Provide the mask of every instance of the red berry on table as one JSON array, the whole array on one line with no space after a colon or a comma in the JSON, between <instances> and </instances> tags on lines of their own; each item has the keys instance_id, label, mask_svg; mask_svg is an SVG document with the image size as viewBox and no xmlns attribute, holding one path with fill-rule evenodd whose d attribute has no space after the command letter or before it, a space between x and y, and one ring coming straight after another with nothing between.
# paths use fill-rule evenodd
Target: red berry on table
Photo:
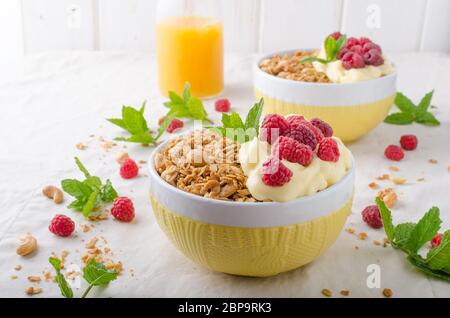
<instances>
[{"instance_id":1,"label":"red berry on table","mask_svg":"<svg viewBox=\"0 0 450 318\"><path fill-rule=\"evenodd\" d=\"M409 135L405 135L401 136L400 140L400 144L403 149L406 150L414 150L416 149L418 144L418 140L416 136L411 134Z\"/></svg>"},{"instance_id":2,"label":"red berry on table","mask_svg":"<svg viewBox=\"0 0 450 318\"><path fill-rule=\"evenodd\" d=\"M333 130L331 126L329 124L322 120L318 118L315 118L311 120L311 124L319 129L322 133L324 137L331 137L333 134Z\"/></svg>"},{"instance_id":3,"label":"red berry on table","mask_svg":"<svg viewBox=\"0 0 450 318\"><path fill-rule=\"evenodd\" d=\"M398 146L394 145L389 145L385 150L384 155L385 153L385 157L391 160L395 161L399 161L403 159L404 157L404 153L402 149Z\"/></svg>"},{"instance_id":4,"label":"red berry on table","mask_svg":"<svg viewBox=\"0 0 450 318\"><path fill-rule=\"evenodd\" d=\"M382 65L384 62L384 60L381 54L378 50L374 49L372 49L363 54L364 61L367 65L371 65L376 66Z\"/></svg>"},{"instance_id":5,"label":"red berry on table","mask_svg":"<svg viewBox=\"0 0 450 318\"><path fill-rule=\"evenodd\" d=\"M303 144L291 138L283 136L280 136L277 140L272 149L272 154L280 159L284 159L290 162L296 163L300 164L304 166L308 166L311 162L313 160L314 154L310 147Z\"/></svg>"},{"instance_id":6,"label":"red berry on table","mask_svg":"<svg viewBox=\"0 0 450 318\"><path fill-rule=\"evenodd\" d=\"M439 233L435 235L431 241L431 245L433 248L439 246L441 243L443 236L443 234L441 233Z\"/></svg>"},{"instance_id":7,"label":"red berry on table","mask_svg":"<svg viewBox=\"0 0 450 318\"><path fill-rule=\"evenodd\" d=\"M73 232L75 228L75 224L73 220L68 217L67 216L58 214L59 215L55 215L50 224L49 227L50 232L58 236L65 237L66 237L70 236Z\"/></svg>"},{"instance_id":8,"label":"red berry on table","mask_svg":"<svg viewBox=\"0 0 450 318\"><path fill-rule=\"evenodd\" d=\"M360 54L350 51L349 51L342 57L342 61L344 68L348 70L354 68L361 68L365 67L364 59L363 58Z\"/></svg>"},{"instance_id":9,"label":"red berry on table","mask_svg":"<svg viewBox=\"0 0 450 318\"><path fill-rule=\"evenodd\" d=\"M183 121L182 121L178 119L174 118L167 128L166 131L170 133L172 133L177 130L182 128L184 125Z\"/></svg>"},{"instance_id":10,"label":"red berry on table","mask_svg":"<svg viewBox=\"0 0 450 318\"><path fill-rule=\"evenodd\" d=\"M336 40L336 41L342 36L341 32L337 31L338 32L333 32L333 33L328 36L330 36Z\"/></svg>"},{"instance_id":11,"label":"red berry on table","mask_svg":"<svg viewBox=\"0 0 450 318\"><path fill-rule=\"evenodd\" d=\"M354 37L349 37L346 42L345 47L349 49L355 45L360 45L360 43L358 39Z\"/></svg>"},{"instance_id":12,"label":"red berry on table","mask_svg":"<svg viewBox=\"0 0 450 318\"><path fill-rule=\"evenodd\" d=\"M361 212L363 221L367 223L370 227L378 229L379 228L383 227L383 225L379 208L377 205L369 205Z\"/></svg>"},{"instance_id":13,"label":"red berry on table","mask_svg":"<svg viewBox=\"0 0 450 318\"><path fill-rule=\"evenodd\" d=\"M308 146L312 149L310 150L315 150L316 147L318 142L315 134L313 130L308 127L309 122L306 123L308 124L301 123L297 125L291 125L290 130L284 136L292 138L299 142Z\"/></svg>"},{"instance_id":14,"label":"red berry on table","mask_svg":"<svg viewBox=\"0 0 450 318\"><path fill-rule=\"evenodd\" d=\"M117 220L125 222L131 222L134 218L135 216L133 203L129 198L125 197L118 197L114 200L113 205L111 209L111 213Z\"/></svg>"},{"instance_id":15,"label":"red berry on table","mask_svg":"<svg viewBox=\"0 0 450 318\"><path fill-rule=\"evenodd\" d=\"M138 166L134 160L130 158L127 158L122 161L120 168L120 173L121 177L125 179L129 179L133 178L137 176L139 171L139 167Z\"/></svg>"},{"instance_id":16,"label":"red berry on table","mask_svg":"<svg viewBox=\"0 0 450 318\"><path fill-rule=\"evenodd\" d=\"M279 159L274 157L270 157L264 164L263 162L262 173L263 173L262 178L263 183L269 186L276 187L281 186L287 183L291 180L293 174L291 170L284 165Z\"/></svg>"},{"instance_id":17,"label":"red berry on table","mask_svg":"<svg viewBox=\"0 0 450 318\"><path fill-rule=\"evenodd\" d=\"M336 162L339 160L340 154L339 148L336 141L330 137L324 137L318 146L317 155L321 160L331 162Z\"/></svg>"},{"instance_id":18,"label":"red berry on table","mask_svg":"<svg viewBox=\"0 0 450 318\"><path fill-rule=\"evenodd\" d=\"M230 110L230 103L228 99L219 99L215 101L215 110L219 112L229 112Z\"/></svg>"},{"instance_id":19,"label":"red berry on table","mask_svg":"<svg viewBox=\"0 0 450 318\"><path fill-rule=\"evenodd\" d=\"M275 114L270 114L265 117L261 125L260 134L260 140L267 141L270 145L274 141L280 136L284 135L290 130L289 124L283 116Z\"/></svg>"}]
</instances>

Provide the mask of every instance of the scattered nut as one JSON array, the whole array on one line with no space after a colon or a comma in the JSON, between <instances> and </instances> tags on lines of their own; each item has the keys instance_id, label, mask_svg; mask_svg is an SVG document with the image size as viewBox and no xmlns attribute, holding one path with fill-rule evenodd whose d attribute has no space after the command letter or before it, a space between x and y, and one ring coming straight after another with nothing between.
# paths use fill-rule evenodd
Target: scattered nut
<instances>
[{"instance_id":1,"label":"scattered nut","mask_svg":"<svg viewBox=\"0 0 450 318\"><path fill-rule=\"evenodd\" d=\"M332 291L328 289L322 289L322 291L321 291L323 295L327 297L331 297L332 295Z\"/></svg>"},{"instance_id":2,"label":"scattered nut","mask_svg":"<svg viewBox=\"0 0 450 318\"><path fill-rule=\"evenodd\" d=\"M433 159L429 159L428 162L432 164L437 164L438 162L438 160Z\"/></svg>"},{"instance_id":3,"label":"scattered nut","mask_svg":"<svg viewBox=\"0 0 450 318\"><path fill-rule=\"evenodd\" d=\"M407 179L403 178L393 178L392 181L394 184L399 185L406 183Z\"/></svg>"},{"instance_id":4,"label":"scattered nut","mask_svg":"<svg viewBox=\"0 0 450 318\"><path fill-rule=\"evenodd\" d=\"M30 276L28 276L27 279L31 282L35 282L37 283L41 281L41 280L40 276L32 275Z\"/></svg>"},{"instance_id":5,"label":"scattered nut","mask_svg":"<svg viewBox=\"0 0 450 318\"><path fill-rule=\"evenodd\" d=\"M89 231L90 229L89 225L85 224L82 224L81 227L83 232L85 233Z\"/></svg>"},{"instance_id":6,"label":"scattered nut","mask_svg":"<svg viewBox=\"0 0 450 318\"><path fill-rule=\"evenodd\" d=\"M349 296L350 295L350 291L348 290L341 290L340 293L342 296Z\"/></svg>"},{"instance_id":7,"label":"scattered nut","mask_svg":"<svg viewBox=\"0 0 450 318\"><path fill-rule=\"evenodd\" d=\"M450 167L449 165L447 169L448 171L449 173L450 171Z\"/></svg>"},{"instance_id":8,"label":"scattered nut","mask_svg":"<svg viewBox=\"0 0 450 318\"><path fill-rule=\"evenodd\" d=\"M344 230L350 234L354 234L355 233L355 229L351 228L348 228Z\"/></svg>"},{"instance_id":9,"label":"scattered nut","mask_svg":"<svg viewBox=\"0 0 450 318\"><path fill-rule=\"evenodd\" d=\"M377 180L386 180L390 179L390 175L386 174L384 174L382 175L378 177L377 176Z\"/></svg>"},{"instance_id":10,"label":"scattered nut","mask_svg":"<svg viewBox=\"0 0 450 318\"><path fill-rule=\"evenodd\" d=\"M400 169L398 167L394 166L390 166L389 169L390 170L394 172L398 172Z\"/></svg>"},{"instance_id":11,"label":"scattered nut","mask_svg":"<svg viewBox=\"0 0 450 318\"><path fill-rule=\"evenodd\" d=\"M16 252L17 254L21 256L25 256L33 252L37 249L37 242L35 238L30 234L27 234L21 238L21 242L19 246L17 247Z\"/></svg>"},{"instance_id":12,"label":"scattered nut","mask_svg":"<svg viewBox=\"0 0 450 318\"><path fill-rule=\"evenodd\" d=\"M37 294L41 293L42 292L42 288L39 288L31 286L25 289L26 294L31 296Z\"/></svg>"},{"instance_id":13,"label":"scattered nut","mask_svg":"<svg viewBox=\"0 0 450 318\"><path fill-rule=\"evenodd\" d=\"M374 240L373 243L374 245L379 246L381 245L381 242L377 240Z\"/></svg>"},{"instance_id":14,"label":"scattered nut","mask_svg":"<svg viewBox=\"0 0 450 318\"><path fill-rule=\"evenodd\" d=\"M11 278L13 280L17 279L19 277L16 275L12 275Z\"/></svg>"},{"instance_id":15,"label":"scattered nut","mask_svg":"<svg viewBox=\"0 0 450 318\"><path fill-rule=\"evenodd\" d=\"M52 200L57 204L58 204L62 203L64 199L64 195L62 191L58 188L54 186L50 185L44 187L42 191L43 194L50 199L54 199Z\"/></svg>"},{"instance_id":16,"label":"scattered nut","mask_svg":"<svg viewBox=\"0 0 450 318\"><path fill-rule=\"evenodd\" d=\"M98 238L96 237L94 237L85 245L87 249L92 249L96 247L96 242L97 244Z\"/></svg>"},{"instance_id":17,"label":"scattered nut","mask_svg":"<svg viewBox=\"0 0 450 318\"><path fill-rule=\"evenodd\" d=\"M384 296L388 298L392 297L393 293L394 292L390 289L388 288L384 288L382 292Z\"/></svg>"},{"instance_id":18,"label":"scattered nut","mask_svg":"<svg viewBox=\"0 0 450 318\"><path fill-rule=\"evenodd\" d=\"M23 267L19 264L14 267L14 268L16 271L20 271L22 268Z\"/></svg>"},{"instance_id":19,"label":"scattered nut","mask_svg":"<svg viewBox=\"0 0 450 318\"><path fill-rule=\"evenodd\" d=\"M387 188L387 189L379 191L378 195L376 196L379 198L385 203L388 208L392 208L395 204L397 201L397 195L395 191L391 188Z\"/></svg>"},{"instance_id":20,"label":"scattered nut","mask_svg":"<svg viewBox=\"0 0 450 318\"><path fill-rule=\"evenodd\" d=\"M378 184L374 182L372 182L368 184L369 188L373 189L377 189L378 188Z\"/></svg>"},{"instance_id":21,"label":"scattered nut","mask_svg":"<svg viewBox=\"0 0 450 318\"><path fill-rule=\"evenodd\" d=\"M119 152L116 157L116 163L117 161L120 165L122 162L122 161L128 158L129 158L129 154L126 152Z\"/></svg>"},{"instance_id":22,"label":"scattered nut","mask_svg":"<svg viewBox=\"0 0 450 318\"><path fill-rule=\"evenodd\" d=\"M76 148L79 150L84 150L88 147L86 145L82 143L78 143L77 145L76 143Z\"/></svg>"},{"instance_id":23,"label":"scattered nut","mask_svg":"<svg viewBox=\"0 0 450 318\"><path fill-rule=\"evenodd\" d=\"M366 240L367 236L368 236L367 233L363 232L360 232L358 236L359 240Z\"/></svg>"}]
</instances>

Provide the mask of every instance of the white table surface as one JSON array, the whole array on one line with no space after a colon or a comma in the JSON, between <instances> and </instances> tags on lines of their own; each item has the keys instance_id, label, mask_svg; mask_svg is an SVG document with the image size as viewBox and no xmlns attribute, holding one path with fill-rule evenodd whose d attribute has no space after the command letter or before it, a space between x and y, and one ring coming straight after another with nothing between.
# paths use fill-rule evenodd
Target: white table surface
<instances>
[{"instance_id":1,"label":"white table surface","mask_svg":"<svg viewBox=\"0 0 450 318\"><path fill-rule=\"evenodd\" d=\"M344 231L333 246L319 259L300 269L267 279L245 278L211 272L193 263L174 248L156 224L147 197L147 180L144 167L138 178L128 181L121 179L114 159L122 144L106 152L99 147L99 141L89 135L102 136L108 140L121 134L120 129L106 122L105 118L118 116L122 104L139 105L145 99L149 100L146 115L153 128L164 111L157 88L154 57L148 54L75 52L71 53L49 53L28 57L16 66L9 66L13 73L0 75L0 177L0 296L25 297L24 289L32 284L27 281L27 275L38 275L49 268L47 260L52 252L71 251L67 263L81 264L75 249L84 250L84 244L94 236L104 235L115 254L113 259L123 261L124 273L107 288L93 291L92 296L107 297L228 297L232 296L259 297L321 297L322 288L330 288L337 297L340 289L348 289L354 297L381 297L382 288L392 288L395 297L450 297L450 284L426 277L411 267L399 251L373 245L372 240L383 240L383 230L371 230L361 221L360 210L372 202L376 192L366 186L378 176L387 173L408 179L408 184L394 187L399 194L399 201L393 212L395 222L416 221L432 205L440 206L443 228L450 228L450 173L446 170L450 163L450 55L416 53L392 56L399 70L398 88L416 100L435 87L434 105L439 107L434 111L443 124L437 128L427 128L418 125L406 126L381 125L365 137L350 145L357 161L356 194L353 209L346 226L369 233L367 241L361 241ZM136 218L133 224L118 223L111 218L99 223L89 232L83 233L78 225L85 223L83 216L53 203L40 194L45 184L58 184L64 178L81 177L72 160L77 154L92 173L111 180L120 194L131 197L135 203ZM226 88L223 95L230 99L234 109L244 114L253 102L251 72L252 56L230 55L226 59ZM383 158L384 147L389 143L396 143L402 133L416 133L421 143L417 151L406 153L406 159L397 164L401 171L393 173L387 169L393 163ZM58 238L47 230L50 219L57 213L67 214L77 222L76 235L70 238ZM38 239L39 251L29 257L21 258L15 252L19 237L29 231ZM366 287L368 264L379 264L381 269L381 289ZM147 159L153 149L130 144L127 150L135 160ZM52 283L40 282L43 293L34 297L60 297L58 287ZM213 109L213 101L207 101L205 106L215 120L220 117ZM81 141L89 147L82 152L74 146ZM22 271L14 271L15 264L22 264ZM438 160L438 164L427 163L430 158ZM385 187L392 186L387 181L379 183ZM425 182L416 182L419 177L425 177ZM18 279L12 280L10 275L19 275Z\"/></svg>"}]
</instances>

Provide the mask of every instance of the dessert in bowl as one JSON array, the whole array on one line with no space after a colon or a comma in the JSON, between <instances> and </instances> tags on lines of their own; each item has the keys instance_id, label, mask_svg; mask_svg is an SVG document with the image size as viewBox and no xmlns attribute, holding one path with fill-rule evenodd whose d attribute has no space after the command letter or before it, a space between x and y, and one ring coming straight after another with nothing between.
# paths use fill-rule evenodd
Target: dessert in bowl
<instances>
[{"instance_id":1,"label":"dessert in bowl","mask_svg":"<svg viewBox=\"0 0 450 318\"><path fill-rule=\"evenodd\" d=\"M366 38L345 38L345 42L342 47L334 52L335 56L326 61L332 49L310 50L288 51L267 55L260 59L254 66L254 88L256 97L265 99L265 113L276 113L285 115L295 113L310 117L318 117L330 123L334 130L336 135L345 142L353 141L364 135L383 121L394 101L396 90L396 73L394 67L378 45ZM326 41L330 38L334 39L336 44L343 35L336 33L329 36ZM313 61L311 57L322 62Z\"/></svg>"},{"instance_id":2,"label":"dessert in bowl","mask_svg":"<svg viewBox=\"0 0 450 318\"><path fill-rule=\"evenodd\" d=\"M300 116L290 116L298 119L294 122L277 115L269 115L263 122L263 126L268 128L258 136L241 145L210 130L196 131L183 135L158 146L149 161L150 175L150 197L154 213L161 228L176 247L192 260L212 270L236 275L261 277L270 276L297 268L316 259L336 240L351 210L353 194L355 169L351 153L338 138L321 136L322 140L318 141L314 134L319 134L319 130L313 132L312 125ZM278 139L269 131L277 125L277 119L293 129L281 131ZM311 134L305 133L306 127Z\"/></svg>"}]
</instances>

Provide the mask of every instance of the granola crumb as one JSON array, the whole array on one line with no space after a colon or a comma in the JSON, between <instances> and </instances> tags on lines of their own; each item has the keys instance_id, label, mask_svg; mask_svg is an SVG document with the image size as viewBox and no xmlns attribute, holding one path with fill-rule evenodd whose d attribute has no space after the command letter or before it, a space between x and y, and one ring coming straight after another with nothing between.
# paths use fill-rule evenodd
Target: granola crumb
<instances>
[{"instance_id":1,"label":"granola crumb","mask_svg":"<svg viewBox=\"0 0 450 318\"><path fill-rule=\"evenodd\" d=\"M26 294L31 296L34 295L41 293L43 291L42 288L34 287L35 286L31 286L27 288L26 287L25 292Z\"/></svg>"},{"instance_id":2,"label":"granola crumb","mask_svg":"<svg viewBox=\"0 0 450 318\"><path fill-rule=\"evenodd\" d=\"M20 264L16 264L18 265L15 265L14 269L17 271L19 271L23 268L22 267Z\"/></svg>"},{"instance_id":3,"label":"granola crumb","mask_svg":"<svg viewBox=\"0 0 450 318\"><path fill-rule=\"evenodd\" d=\"M85 150L87 147L88 146L82 143L78 143L77 145L76 143L76 148L79 150Z\"/></svg>"},{"instance_id":4,"label":"granola crumb","mask_svg":"<svg viewBox=\"0 0 450 318\"><path fill-rule=\"evenodd\" d=\"M385 297L389 298L393 296L393 291L391 289L387 288L384 288L382 292Z\"/></svg>"},{"instance_id":5,"label":"granola crumb","mask_svg":"<svg viewBox=\"0 0 450 318\"><path fill-rule=\"evenodd\" d=\"M118 153L116 157L116 162L120 164L124 160L128 158L129 158L129 154L126 152L122 152L122 151Z\"/></svg>"},{"instance_id":6,"label":"granola crumb","mask_svg":"<svg viewBox=\"0 0 450 318\"><path fill-rule=\"evenodd\" d=\"M107 151L113 147L116 146L116 143L109 141L103 141L100 145L100 146L103 150Z\"/></svg>"},{"instance_id":7,"label":"granola crumb","mask_svg":"<svg viewBox=\"0 0 450 318\"><path fill-rule=\"evenodd\" d=\"M382 243L378 240L373 240L373 244L377 246L380 246Z\"/></svg>"},{"instance_id":8,"label":"granola crumb","mask_svg":"<svg viewBox=\"0 0 450 318\"><path fill-rule=\"evenodd\" d=\"M399 185L405 184L407 180L406 178L393 178L392 181L394 184Z\"/></svg>"},{"instance_id":9,"label":"granola crumb","mask_svg":"<svg viewBox=\"0 0 450 318\"><path fill-rule=\"evenodd\" d=\"M368 237L367 233L363 232L361 232L360 234L359 232L358 239L361 240L366 240L367 236Z\"/></svg>"},{"instance_id":10,"label":"granola crumb","mask_svg":"<svg viewBox=\"0 0 450 318\"><path fill-rule=\"evenodd\" d=\"M95 248L98 241L98 238L97 237L93 237L85 246L87 249L91 249Z\"/></svg>"},{"instance_id":11,"label":"granola crumb","mask_svg":"<svg viewBox=\"0 0 450 318\"><path fill-rule=\"evenodd\" d=\"M40 276L35 275L31 275L26 278L31 282L39 283L41 280Z\"/></svg>"},{"instance_id":12,"label":"granola crumb","mask_svg":"<svg viewBox=\"0 0 450 318\"><path fill-rule=\"evenodd\" d=\"M342 290L341 289L340 294L343 296L349 296L350 295L350 291L348 290L344 290L346 289Z\"/></svg>"},{"instance_id":13,"label":"granola crumb","mask_svg":"<svg viewBox=\"0 0 450 318\"><path fill-rule=\"evenodd\" d=\"M392 208L396 203L398 198L396 193L392 188L388 188L378 192L377 197L381 199L386 205L388 208Z\"/></svg>"},{"instance_id":14,"label":"granola crumb","mask_svg":"<svg viewBox=\"0 0 450 318\"><path fill-rule=\"evenodd\" d=\"M397 172L400 170L397 166L390 166L389 169L390 171Z\"/></svg>"},{"instance_id":15,"label":"granola crumb","mask_svg":"<svg viewBox=\"0 0 450 318\"><path fill-rule=\"evenodd\" d=\"M380 176L375 179L382 181L380 180L388 180L390 179L390 175L388 174L384 174Z\"/></svg>"},{"instance_id":16,"label":"granola crumb","mask_svg":"<svg viewBox=\"0 0 450 318\"><path fill-rule=\"evenodd\" d=\"M354 234L355 233L355 229L353 228L346 228L345 231L350 234Z\"/></svg>"},{"instance_id":17,"label":"granola crumb","mask_svg":"<svg viewBox=\"0 0 450 318\"><path fill-rule=\"evenodd\" d=\"M438 160L434 159L430 159L427 161L431 164L437 164L438 162Z\"/></svg>"},{"instance_id":18,"label":"granola crumb","mask_svg":"<svg viewBox=\"0 0 450 318\"><path fill-rule=\"evenodd\" d=\"M449 173L450 171L450 167L449 165L447 169L448 171Z\"/></svg>"},{"instance_id":19,"label":"granola crumb","mask_svg":"<svg viewBox=\"0 0 450 318\"><path fill-rule=\"evenodd\" d=\"M372 182L368 184L369 188L373 189L377 189L379 187L377 183L376 182Z\"/></svg>"},{"instance_id":20,"label":"granola crumb","mask_svg":"<svg viewBox=\"0 0 450 318\"><path fill-rule=\"evenodd\" d=\"M383 240L383 247L387 247L390 243L387 237L386 236Z\"/></svg>"},{"instance_id":21,"label":"granola crumb","mask_svg":"<svg viewBox=\"0 0 450 318\"><path fill-rule=\"evenodd\" d=\"M82 224L81 227L83 232L85 233L89 231L90 231L90 226L86 224Z\"/></svg>"},{"instance_id":22,"label":"granola crumb","mask_svg":"<svg viewBox=\"0 0 450 318\"><path fill-rule=\"evenodd\" d=\"M141 164L145 164L148 162L145 160L139 160L138 163Z\"/></svg>"},{"instance_id":23,"label":"granola crumb","mask_svg":"<svg viewBox=\"0 0 450 318\"><path fill-rule=\"evenodd\" d=\"M44 279L47 282L52 281L54 278L52 273L48 271L47 271L43 273Z\"/></svg>"},{"instance_id":24,"label":"granola crumb","mask_svg":"<svg viewBox=\"0 0 450 318\"><path fill-rule=\"evenodd\" d=\"M16 275L12 275L9 277L13 280L17 279L19 277Z\"/></svg>"},{"instance_id":25,"label":"granola crumb","mask_svg":"<svg viewBox=\"0 0 450 318\"><path fill-rule=\"evenodd\" d=\"M322 289L321 293L325 296L328 297L332 297L332 291L329 289L325 289L327 288L323 289Z\"/></svg>"}]
</instances>

